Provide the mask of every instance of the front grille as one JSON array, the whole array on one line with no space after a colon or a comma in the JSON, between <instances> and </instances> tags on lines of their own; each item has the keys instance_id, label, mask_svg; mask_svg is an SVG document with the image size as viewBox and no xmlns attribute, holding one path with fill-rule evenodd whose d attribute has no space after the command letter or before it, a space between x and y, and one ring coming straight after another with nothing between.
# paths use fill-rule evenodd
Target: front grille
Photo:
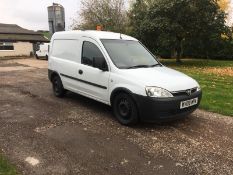
<instances>
[{"instance_id":1,"label":"front grille","mask_svg":"<svg viewBox=\"0 0 233 175\"><path fill-rule=\"evenodd\" d=\"M189 96L196 92L197 90L197 88L191 88L193 89L182 90L183 91L172 92L172 95L175 96ZM191 93L189 95L188 91L190 90Z\"/></svg>"},{"instance_id":2,"label":"front grille","mask_svg":"<svg viewBox=\"0 0 233 175\"><path fill-rule=\"evenodd\" d=\"M187 108L181 109L176 109L165 111L160 111L159 114L160 118L165 118L169 116L177 115L181 115L187 112L189 112L195 110L197 107L197 105L192 106Z\"/></svg>"}]
</instances>

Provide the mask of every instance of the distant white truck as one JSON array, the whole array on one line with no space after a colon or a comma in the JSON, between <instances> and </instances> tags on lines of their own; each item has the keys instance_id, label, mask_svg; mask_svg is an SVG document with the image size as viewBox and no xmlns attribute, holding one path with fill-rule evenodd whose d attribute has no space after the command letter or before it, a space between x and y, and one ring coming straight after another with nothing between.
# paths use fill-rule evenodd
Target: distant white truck
<instances>
[{"instance_id":1,"label":"distant white truck","mask_svg":"<svg viewBox=\"0 0 233 175\"><path fill-rule=\"evenodd\" d=\"M37 59L44 57L47 59L48 59L49 45L49 43L43 43L39 45L38 51L36 51L36 55L35 55Z\"/></svg>"}]
</instances>

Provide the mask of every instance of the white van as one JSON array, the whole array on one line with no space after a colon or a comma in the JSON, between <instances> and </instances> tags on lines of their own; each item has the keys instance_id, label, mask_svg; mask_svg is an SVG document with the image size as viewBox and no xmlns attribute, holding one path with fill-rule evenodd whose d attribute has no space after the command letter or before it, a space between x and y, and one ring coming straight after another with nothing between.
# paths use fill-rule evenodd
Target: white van
<instances>
[{"instance_id":1,"label":"white van","mask_svg":"<svg viewBox=\"0 0 233 175\"><path fill-rule=\"evenodd\" d=\"M36 55L35 55L38 60L40 58L43 57L45 58L48 59L49 45L49 43L43 43L39 45L38 51L36 51Z\"/></svg>"},{"instance_id":2,"label":"white van","mask_svg":"<svg viewBox=\"0 0 233 175\"><path fill-rule=\"evenodd\" d=\"M184 74L166 67L161 64L137 39L129 36L117 33L98 31L70 31L56 33L52 36L49 57L49 78L52 83L55 96L62 97L67 90L74 92L93 99L111 106L114 114L120 123L127 125L134 124L139 121L157 121L161 122L174 120L182 118L193 112L200 104L202 93L199 85L196 81Z\"/></svg>"}]
</instances>

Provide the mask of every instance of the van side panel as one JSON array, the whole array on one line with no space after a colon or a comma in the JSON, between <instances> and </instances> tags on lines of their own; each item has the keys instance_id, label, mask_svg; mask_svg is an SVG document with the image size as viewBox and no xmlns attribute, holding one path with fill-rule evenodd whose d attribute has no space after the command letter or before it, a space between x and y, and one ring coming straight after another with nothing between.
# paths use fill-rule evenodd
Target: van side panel
<instances>
[{"instance_id":1,"label":"van side panel","mask_svg":"<svg viewBox=\"0 0 233 175\"><path fill-rule=\"evenodd\" d=\"M79 40L75 40L67 39L69 40L64 39L60 39L56 40L56 38L53 42L51 50L50 60L50 65L52 65L52 70L58 72L60 75L63 74L73 77L76 77L78 72L78 66L80 62L81 58L81 44ZM72 90L77 90L76 81L62 76L60 76L62 80L64 88Z\"/></svg>"}]
</instances>

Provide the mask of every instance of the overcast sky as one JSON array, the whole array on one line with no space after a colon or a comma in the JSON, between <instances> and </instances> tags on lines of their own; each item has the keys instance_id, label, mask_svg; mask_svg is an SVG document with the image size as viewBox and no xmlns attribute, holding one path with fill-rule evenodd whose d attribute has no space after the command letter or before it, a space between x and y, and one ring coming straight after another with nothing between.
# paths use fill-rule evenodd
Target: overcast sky
<instances>
[{"instance_id":1,"label":"overcast sky","mask_svg":"<svg viewBox=\"0 0 233 175\"><path fill-rule=\"evenodd\" d=\"M58 3L59 3L65 7L66 26L68 30L72 22L72 19L80 8L80 0L0 0L0 23L18 24L19 25L24 28L35 30L47 30L49 29L48 24L48 18L47 7L51 5L52 5L53 2Z\"/></svg>"},{"instance_id":2,"label":"overcast sky","mask_svg":"<svg viewBox=\"0 0 233 175\"><path fill-rule=\"evenodd\" d=\"M51 6L53 2L58 3L59 3L64 6L65 10L66 20L66 27L69 31L69 27L72 23L72 19L76 16L77 11L80 10L80 0L0 0L0 23L18 24L22 27L29 29L36 30L48 30L48 23L47 6ZM233 9L233 0L231 0L232 2L232 9ZM233 15L233 10L232 10L231 14L232 17ZM233 17L231 21L230 23L232 23L233 21Z\"/></svg>"}]
</instances>

